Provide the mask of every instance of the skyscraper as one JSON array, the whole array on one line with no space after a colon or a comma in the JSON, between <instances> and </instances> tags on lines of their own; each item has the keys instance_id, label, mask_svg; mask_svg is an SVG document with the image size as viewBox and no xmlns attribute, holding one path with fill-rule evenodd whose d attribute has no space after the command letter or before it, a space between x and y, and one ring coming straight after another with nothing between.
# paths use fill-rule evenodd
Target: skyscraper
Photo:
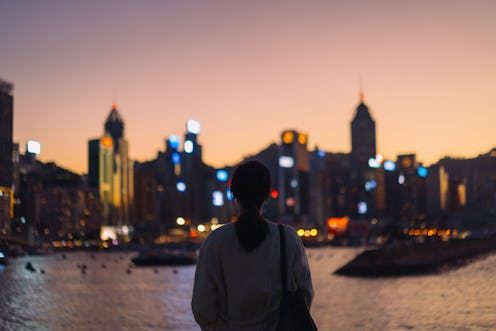
<instances>
[{"instance_id":1,"label":"skyscraper","mask_svg":"<svg viewBox=\"0 0 496 331\"><path fill-rule=\"evenodd\" d=\"M372 117L367 106L363 100L363 95L361 92L360 99L360 103L357 108L353 119L351 123L351 146L352 144L351 152L352 160L356 166L361 168L366 167L369 158L376 156L376 141L375 122Z\"/></svg>"},{"instance_id":2,"label":"skyscraper","mask_svg":"<svg viewBox=\"0 0 496 331\"><path fill-rule=\"evenodd\" d=\"M309 173L310 167L309 154L307 148L307 134L292 130L288 130L281 133L281 141L279 157L279 170L278 174L279 184L279 213L286 223L308 223L310 193L309 188Z\"/></svg>"},{"instance_id":3,"label":"skyscraper","mask_svg":"<svg viewBox=\"0 0 496 331\"><path fill-rule=\"evenodd\" d=\"M198 121L189 119L186 124L186 132L184 136L183 150L181 156L181 174L180 178L184 181L185 186L184 195L184 203L183 205L193 222L206 218L208 214L208 205L204 201L209 201L206 182L207 169L204 165L202 158L202 147L198 141L198 136L200 132L200 124Z\"/></svg>"},{"instance_id":4,"label":"skyscraper","mask_svg":"<svg viewBox=\"0 0 496 331\"><path fill-rule=\"evenodd\" d=\"M128 156L128 143L124 138L124 123L119 113L115 104L113 104L111 111L104 124L104 133L100 138L89 141L88 150L89 154L88 161L88 179L89 185L99 189L100 196L103 206L103 222L107 225L126 225L130 224L130 215L131 204L133 197L133 166Z\"/></svg>"},{"instance_id":5,"label":"skyscraper","mask_svg":"<svg viewBox=\"0 0 496 331\"><path fill-rule=\"evenodd\" d=\"M381 174L368 166L369 159L376 157L376 143L375 122L371 115L367 106L363 100L363 94L361 91L360 96L360 103L356 109L354 117L351 123L351 169L352 174L351 178L352 192L351 202L356 210L356 214L361 216L374 215L376 212L376 203L378 198L375 196L377 190L372 189L368 190L364 186L378 185L376 184L383 181L378 179Z\"/></svg>"},{"instance_id":6,"label":"skyscraper","mask_svg":"<svg viewBox=\"0 0 496 331\"><path fill-rule=\"evenodd\" d=\"M0 235L4 235L10 233L10 220L13 216L13 194L12 190L13 172L13 94L12 96L13 85L0 79Z\"/></svg>"}]
</instances>

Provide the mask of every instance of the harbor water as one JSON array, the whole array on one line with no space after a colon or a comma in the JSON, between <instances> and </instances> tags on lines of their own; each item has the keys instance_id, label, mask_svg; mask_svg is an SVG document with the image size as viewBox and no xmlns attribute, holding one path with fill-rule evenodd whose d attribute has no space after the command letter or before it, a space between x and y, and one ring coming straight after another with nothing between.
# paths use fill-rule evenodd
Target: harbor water
<instances>
[{"instance_id":1,"label":"harbor water","mask_svg":"<svg viewBox=\"0 0 496 331\"><path fill-rule=\"evenodd\" d=\"M22 257L10 260L8 266L0 266L0 331L60 331L64 330L91 331L139 330L144 331L173 330L199 330L191 314L190 303L195 266L130 268L132 253L105 253L75 252ZM396 330L457 330L461 331L496 330L496 254L481 257L464 266L433 275L391 278L368 278L348 277L333 275L335 270L353 258L361 249L355 248L321 247L307 249L316 294L312 307L312 313L320 330L340 330L344 331L365 330L391 331ZM25 269L29 261L35 270Z\"/></svg>"}]
</instances>

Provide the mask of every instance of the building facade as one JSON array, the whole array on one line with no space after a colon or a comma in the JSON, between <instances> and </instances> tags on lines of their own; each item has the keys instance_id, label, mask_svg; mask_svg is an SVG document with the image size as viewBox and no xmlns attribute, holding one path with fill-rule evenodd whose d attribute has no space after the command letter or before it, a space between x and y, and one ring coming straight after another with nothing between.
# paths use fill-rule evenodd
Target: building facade
<instances>
[{"instance_id":1,"label":"building facade","mask_svg":"<svg viewBox=\"0 0 496 331\"><path fill-rule=\"evenodd\" d=\"M103 207L103 221L105 225L119 226L131 224L132 206L134 192L133 169L133 164L128 155L128 143L124 136L124 122L118 111L117 106L114 104L104 124L104 131L102 136L96 139L90 140L88 144L88 182L90 187L97 188L98 190Z\"/></svg>"},{"instance_id":2,"label":"building facade","mask_svg":"<svg viewBox=\"0 0 496 331\"><path fill-rule=\"evenodd\" d=\"M5 235L10 234L10 222L13 217L13 204L14 200L13 185L13 93L13 85L0 79L0 235Z\"/></svg>"},{"instance_id":3,"label":"building facade","mask_svg":"<svg viewBox=\"0 0 496 331\"><path fill-rule=\"evenodd\" d=\"M364 102L361 96L359 105L356 109L354 117L351 123L351 156L355 167L363 169L367 167L368 160L376 156L376 131L375 122L370 113L368 107Z\"/></svg>"}]
</instances>

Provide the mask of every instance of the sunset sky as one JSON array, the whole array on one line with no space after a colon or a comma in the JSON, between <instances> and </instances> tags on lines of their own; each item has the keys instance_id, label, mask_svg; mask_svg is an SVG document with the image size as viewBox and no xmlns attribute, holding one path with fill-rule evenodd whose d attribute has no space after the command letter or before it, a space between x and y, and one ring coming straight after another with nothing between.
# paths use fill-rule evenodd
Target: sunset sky
<instances>
[{"instance_id":1,"label":"sunset sky","mask_svg":"<svg viewBox=\"0 0 496 331\"><path fill-rule=\"evenodd\" d=\"M350 152L350 122L358 104L361 77L366 102L376 123L377 150L389 159L403 153L416 153L418 160L428 165L444 156L473 157L496 146L496 0L364 1L261 1L257 0L201 1L178 0L146 1L14 1L0 0L0 78L14 83L14 140L20 144L22 153L28 139L42 142L41 161L52 161L79 173L87 172L87 141L102 135L104 122L115 100L125 123L125 136L130 144L130 158L142 161L152 159L165 145L164 140L171 134L184 135L186 120L198 119L203 127L198 139L203 148L205 162L218 167L234 163L278 140L282 130L293 129L308 133L310 150L316 145L329 152Z\"/></svg>"}]
</instances>

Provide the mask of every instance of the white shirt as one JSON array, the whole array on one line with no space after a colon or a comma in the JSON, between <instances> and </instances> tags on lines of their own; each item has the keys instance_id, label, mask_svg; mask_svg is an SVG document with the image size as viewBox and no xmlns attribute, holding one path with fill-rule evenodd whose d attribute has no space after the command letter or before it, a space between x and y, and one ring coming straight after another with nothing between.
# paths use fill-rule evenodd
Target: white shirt
<instances>
[{"instance_id":1,"label":"white shirt","mask_svg":"<svg viewBox=\"0 0 496 331\"><path fill-rule=\"evenodd\" d=\"M236 235L234 222L227 224L213 231L206 239L201 248L195 275L195 280L191 305L194 316L202 331L269 330L275 330L277 325L282 287L280 269L280 242L278 224L268 221L269 232L266 238L252 252L247 252L241 245ZM288 282L288 288L293 291L298 289L303 293L310 307L314 294L308 262L303 244L293 228L285 225L286 253Z\"/></svg>"}]
</instances>

